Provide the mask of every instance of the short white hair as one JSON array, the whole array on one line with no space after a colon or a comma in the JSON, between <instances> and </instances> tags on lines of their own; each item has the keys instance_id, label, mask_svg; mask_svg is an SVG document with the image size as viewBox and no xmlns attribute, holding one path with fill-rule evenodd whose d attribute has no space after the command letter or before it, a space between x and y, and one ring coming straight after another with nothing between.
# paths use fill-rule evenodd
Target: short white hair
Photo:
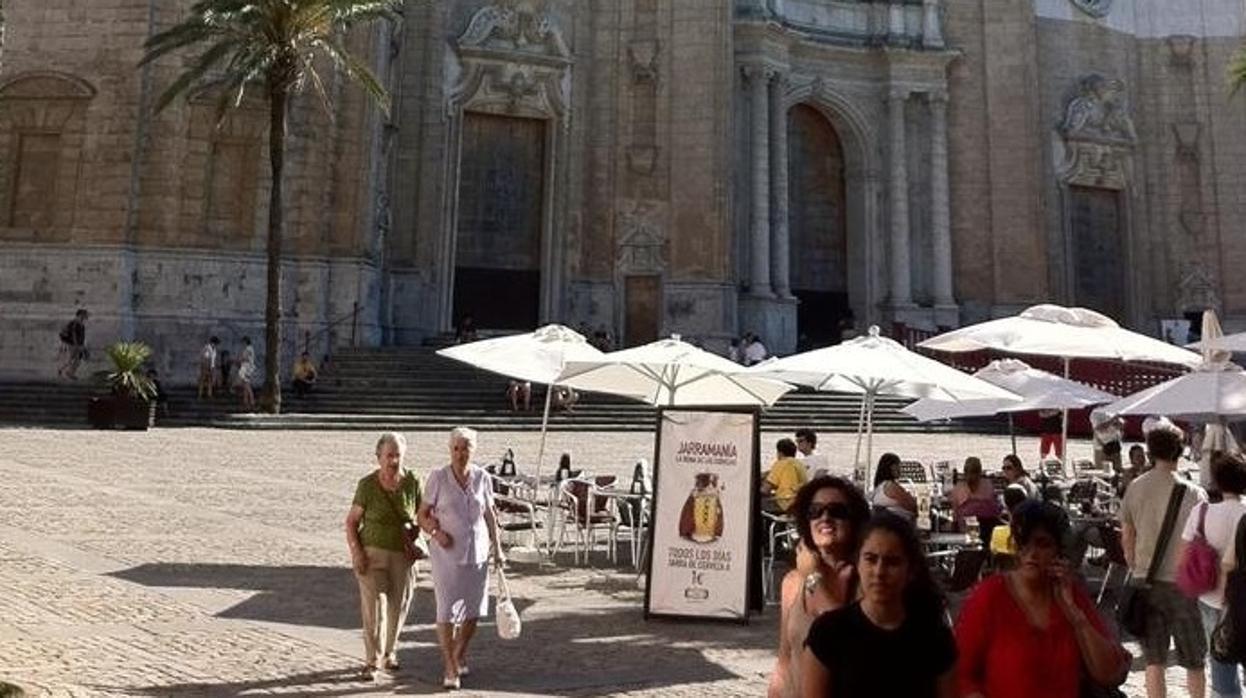
<instances>
[{"instance_id":1,"label":"short white hair","mask_svg":"<svg viewBox=\"0 0 1246 698\"><path fill-rule=\"evenodd\" d=\"M378 439L376 446L376 455L380 456L382 450L386 444L392 444L398 451L400 455L405 454L407 447L407 442L404 436L396 432L384 432Z\"/></svg>"},{"instance_id":2,"label":"short white hair","mask_svg":"<svg viewBox=\"0 0 1246 698\"><path fill-rule=\"evenodd\" d=\"M460 426L453 429L450 433L450 443L453 444L455 440L462 439L468 444L469 449L475 450L477 443L477 431L468 427Z\"/></svg>"}]
</instances>

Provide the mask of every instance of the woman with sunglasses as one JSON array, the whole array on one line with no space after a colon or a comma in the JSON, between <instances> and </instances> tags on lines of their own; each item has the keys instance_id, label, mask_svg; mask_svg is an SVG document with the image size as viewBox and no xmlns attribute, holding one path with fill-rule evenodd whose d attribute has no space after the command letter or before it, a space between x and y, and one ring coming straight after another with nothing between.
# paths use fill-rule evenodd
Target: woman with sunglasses
<instances>
[{"instance_id":1,"label":"woman with sunglasses","mask_svg":"<svg viewBox=\"0 0 1246 698\"><path fill-rule=\"evenodd\" d=\"M856 567L862 589L859 600L820 616L812 623L801 658L802 694L807 698L860 698L864 697L951 698L955 695L956 644L951 632L944 621L944 600L931 575L915 529L906 520L887 512L878 512L864 529Z\"/></svg>"},{"instance_id":2,"label":"woman with sunglasses","mask_svg":"<svg viewBox=\"0 0 1246 698\"><path fill-rule=\"evenodd\" d=\"M1106 624L1062 555L1062 543L1070 537L1067 516L1054 504L1031 500L1020 505L1013 514L1011 525L1017 550L1017 568L983 580L970 595L958 619L955 632L960 653L959 674L960 695L964 698L1078 698L1083 677L1104 687L1122 683L1129 669L1129 656L1107 629Z\"/></svg>"},{"instance_id":3,"label":"woman with sunglasses","mask_svg":"<svg viewBox=\"0 0 1246 698\"><path fill-rule=\"evenodd\" d=\"M770 698L787 698L801 695L800 657L810 625L817 616L846 604L856 597L857 581L854 564L860 533L869 516L869 508L864 496L856 486L841 477L821 476L810 481L798 491L791 508L800 538L797 554L797 567L786 575L782 584L779 652L769 691Z\"/></svg>"}]
</instances>

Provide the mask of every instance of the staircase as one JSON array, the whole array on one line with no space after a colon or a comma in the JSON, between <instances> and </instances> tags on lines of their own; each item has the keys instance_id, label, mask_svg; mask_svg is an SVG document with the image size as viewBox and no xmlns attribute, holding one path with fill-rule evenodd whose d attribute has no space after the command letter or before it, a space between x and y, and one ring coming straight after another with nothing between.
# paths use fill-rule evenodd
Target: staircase
<instances>
[{"instance_id":1,"label":"staircase","mask_svg":"<svg viewBox=\"0 0 1246 698\"><path fill-rule=\"evenodd\" d=\"M284 415L236 414L237 398L223 396L211 401L197 401L194 387L168 387L171 415L157 420L161 426L207 426L262 429L358 429L445 430L461 424L484 430L539 430L545 388L535 385L531 412L511 413L505 394L507 379L436 355L434 347L388 347L344 350L334 356L334 370L321 376L313 396L299 400L287 389L283 394ZM0 424L85 425L85 403L93 392L89 385L0 383ZM762 414L761 425L764 430L789 431L809 426L820 432L856 432L861 397L801 390L789 394ZM655 408L628 399L594 393L582 395L573 412L552 411L549 422L551 431L650 431L654 428ZM923 426L898 411L907 399L879 397L874 418L875 431L1001 431L1001 423L993 420Z\"/></svg>"}]
</instances>

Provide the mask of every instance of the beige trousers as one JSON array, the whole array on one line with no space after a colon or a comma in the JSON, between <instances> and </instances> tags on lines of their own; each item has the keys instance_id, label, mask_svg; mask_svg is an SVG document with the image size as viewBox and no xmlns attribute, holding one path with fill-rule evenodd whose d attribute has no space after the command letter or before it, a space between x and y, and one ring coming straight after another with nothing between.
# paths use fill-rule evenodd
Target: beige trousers
<instances>
[{"instance_id":1,"label":"beige trousers","mask_svg":"<svg viewBox=\"0 0 1246 698\"><path fill-rule=\"evenodd\" d=\"M360 593L366 663L379 667L384 659L394 657L398 634L405 621L413 594L416 580L415 569L413 563L407 563L404 553L366 546L365 551L368 557L368 569L365 575L356 575Z\"/></svg>"}]
</instances>

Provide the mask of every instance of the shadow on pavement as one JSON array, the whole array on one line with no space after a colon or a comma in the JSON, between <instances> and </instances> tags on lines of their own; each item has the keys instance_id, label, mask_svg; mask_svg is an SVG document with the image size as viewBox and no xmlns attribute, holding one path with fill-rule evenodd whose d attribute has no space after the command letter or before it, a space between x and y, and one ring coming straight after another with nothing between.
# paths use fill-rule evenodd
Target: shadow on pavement
<instances>
[{"instance_id":1,"label":"shadow on pavement","mask_svg":"<svg viewBox=\"0 0 1246 698\"><path fill-rule=\"evenodd\" d=\"M524 619L522 639L502 642L491 618L483 620L468 657L473 674L464 679L464 689L559 695L603 693L622 687L660 688L664 686L697 684L737 678L712 658L715 653L768 649L774 642L771 616L755 617L751 626L643 620L641 593L602 589L596 592L619 592L615 600L635 600L635 606L579 607L566 613L531 618L524 615L534 602L517 596L514 600ZM178 564L152 563L113 573L114 577L152 587L252 590L259 593L218 613L218 617L340 629L360 628L357 589L352 571L341 567L301 566L275 567L222 564ZM441 661L433 628L425 625L407 628L401 638L407 646L399 654L405 672L377 684L358 682L354 663L338 672L318 672L244 682L209 683L129 689L144 695L238 695L282 687L307 695L328 696L389 689L410 692L440 691ZM426 625L435 615L435 604L426 572L412 604L408 622ZM630 575L622 583L635 584Z\"/></svg>"},{"instance_id":2,"label":"shadow on pavement","mask_svg":"<svg viewBox=\"0 0 1246 698\"><path fill-rule=\"evenodd\" d=\"M369 694L374 695L379 691L402 689L402 693L410 695L444 693L439 685L406 681L398 683L382 678L374 682L360 680L357 668L321 671L290 675L277 678L230 682L203 682L172 684L144 687L91 686L102 691L122 691L127 695L152 696L208 696L220 698L231 698L237 696L251 696L275 691L286 694L325 697Z\"/></svg>"}]
</instances>

